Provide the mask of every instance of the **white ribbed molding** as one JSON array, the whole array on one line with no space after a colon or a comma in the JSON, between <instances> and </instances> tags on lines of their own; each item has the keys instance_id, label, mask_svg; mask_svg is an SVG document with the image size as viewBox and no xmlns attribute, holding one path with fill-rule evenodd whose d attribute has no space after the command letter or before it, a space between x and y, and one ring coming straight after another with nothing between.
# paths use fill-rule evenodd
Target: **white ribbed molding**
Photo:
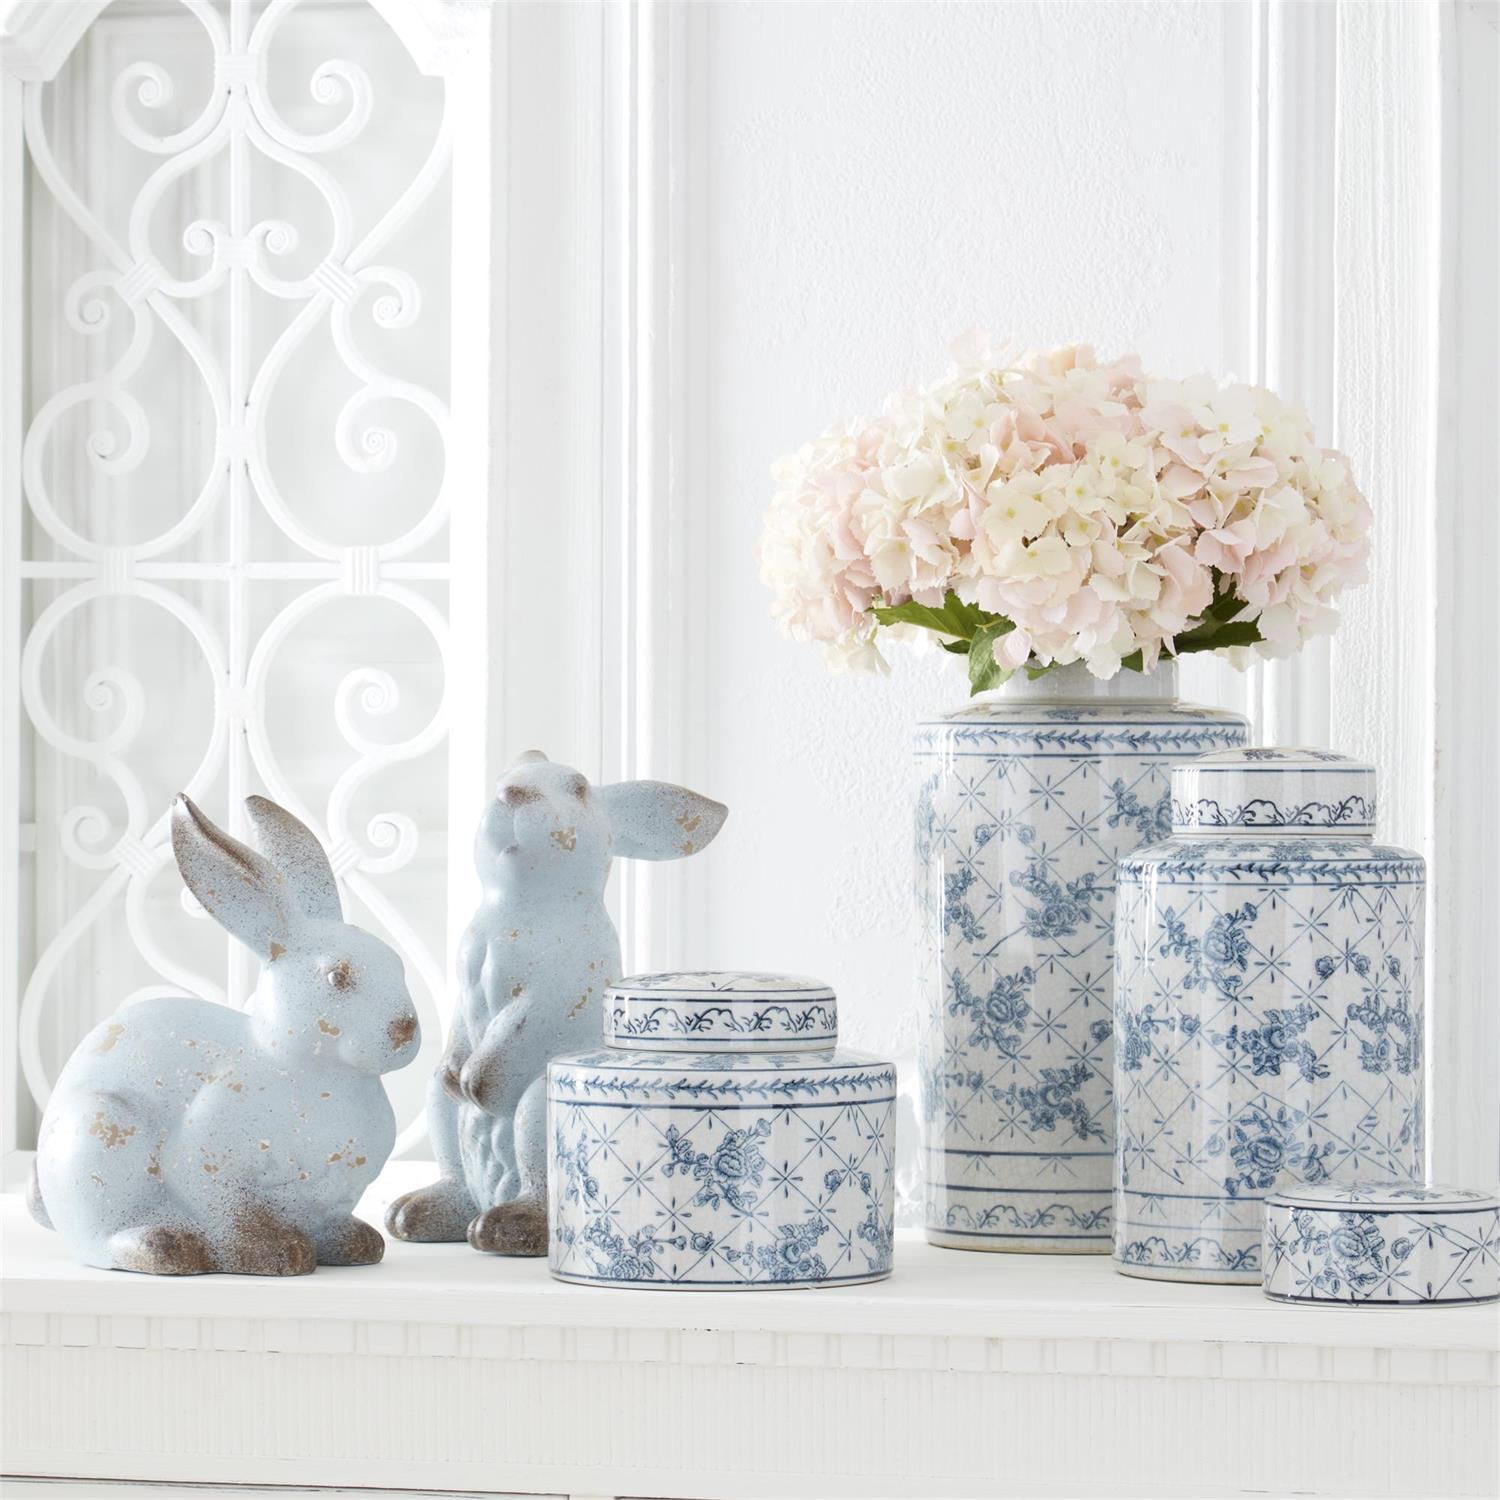
<instances>
[{"instance_id":1,"label":"white ribbed molding","mask_svg":"<svg viewBox=\"0 0 1500 1500\"><path fill-rule=\"evenodd\" d=\"M179 1282L78 1269L10 1196L0 1210L5 1239L3 1452L9 1472L144 1480L658 1496L949 1495L1493 1494L1500 1485L1495 1310L1363 1311L1271 1305L1249 1288L1171 1286L1117 1277L1106 1259L944 1253L903 1237L892 1281L868 1288L778 1293L643 1293L555 1284L539 1262L502 1262L459 1247L391 1246L383 1266L281 1281L212 1277Z\"/></svg>"}]
</instances>

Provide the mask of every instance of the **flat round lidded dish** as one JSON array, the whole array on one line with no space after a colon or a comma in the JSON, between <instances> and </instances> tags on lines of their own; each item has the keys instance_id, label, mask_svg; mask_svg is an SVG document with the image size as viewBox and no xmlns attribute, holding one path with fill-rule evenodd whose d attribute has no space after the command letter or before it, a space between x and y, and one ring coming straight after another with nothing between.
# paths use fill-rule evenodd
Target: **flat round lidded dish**
<instances>
[{"instance_id":1,"label":"flat round lidded dish","mask_svg":"<svg viewBox=\"0 0 1500 1500\"><path fill-rule=\"evenodd\" d=\"M889 1276L894 1249L895 1065L836 1046L835 996L829 986L810 980L757 972L639 975L606 991L606 1047L553 1060L548 1069L549 1270L559 1279L588 1284L667 1289L772 1289L864 1283Z\"/></svg>"},{"instance_id":2,"label":"flat round lidded dish","mask_svg":"<svg viewBox=\"0 0 1500 1500\"><path fill-rule=\"evenodd\" d=\"M1174 832L1250 833L1304 831L1325 836L1373 836L1376 812L1375 770L1372 765L1317 748L1250 747L1214 752L1174 768L1171 777L1172 825Z\"/></svg>"},{"instance_id":3,"label":"flat round lidded dish","mask_svg":"<svg viewBox=\"0 0 1500 1500\"><path fill-rule=\"evenodd\" d=\"M770 1052L834 1046L837 1040L837 1000L832 988L816 979L747 971L718 971L647 974L622 980L605 991L605 1045L631 1050L689 1052Z\"/></svg>"},{"instance_id":4,"label":"flat round lidded dish","mask_svg":"<svg viewBox=\"0 0 1500 1500\"><path fill-rule=\"evenodd\" d=\"M1266 1196L1263 1253L1265 1295L1279 1301L1366 1306L1420 1306L1473 1305L1500 1300L1500 1195L1489 1191L1431 1184L1364 1181L1291 1184Z\"/></svg>"}]
</instances>

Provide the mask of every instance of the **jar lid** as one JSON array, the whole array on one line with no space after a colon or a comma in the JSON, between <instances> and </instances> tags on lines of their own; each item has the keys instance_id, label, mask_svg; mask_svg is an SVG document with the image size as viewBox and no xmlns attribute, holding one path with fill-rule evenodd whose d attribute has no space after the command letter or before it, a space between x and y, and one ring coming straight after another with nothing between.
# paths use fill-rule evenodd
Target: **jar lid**
<instances>
[{"instance_id":1,"label":"jar lid","mask_svg":"<svg viewBox=\"0 0 1500 1500\"><path fill-rule=\"evenodd\" d=\"M1351 1182L1295 1183L1279 1187L1267 1194L1265 1201L1268 1206L1338 1211L1352 1208L1361 1211L1393 1209L1421 1214L1428 1211L1479 1206L1500 1207L1500 1199L1496 1193L1467 1188L1409 1182L1360 1180Z\"/></svg>"},{"instance_id":2,"label":"jar lid","mask_svg":"<svg viewBox=\"0 0 1500 1500\"><path fill-rule=\"evenodd\" d=\"M742 971L718 971L650 974L625 978L605 990L605 1044L631 1050L683 1052L782 1052L831 1048L837 1041L837 1004L834 990L818 980L802 977Z\"/></svg>"},{"instance_id":3,"label":"jar lid","mask_svg":"<svg viewBox=\"0 0 1500 1500\"><path fill-rule=\"evenodd\" d=\"M1262 1259L1265 1295L1279 1301L1370 1306L1472 1305L1500 1300L1500 1259L1494 1252L1500 1237L1500 1197L1495 1192L1434 1184L1359 1181L1345 1183L1289 1184L1266 1195Z\"/></svg>"},{"instance_id":4,"label":"jar lid","mask_svg":"<svg viewBox=\"0 0 1500 1500\"><path fill-rule=\"evenodd\" d=\"M1273 829L1326 834L1372 836L1375 822L1375 772L1372 765L1324 750L1256 747L1220 751L1172 768L1171 777L1173 832L1257 833Z\"/></svg>"}]
</instances>

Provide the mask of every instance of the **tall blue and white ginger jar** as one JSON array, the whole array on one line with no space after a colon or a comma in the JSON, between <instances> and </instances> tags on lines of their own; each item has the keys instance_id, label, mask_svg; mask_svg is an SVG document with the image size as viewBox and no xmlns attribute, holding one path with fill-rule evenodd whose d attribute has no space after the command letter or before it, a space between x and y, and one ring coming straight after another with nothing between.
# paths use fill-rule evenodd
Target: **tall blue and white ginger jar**
<instances>
[{"instance_id":1,"label":"tall blue and white ginger jar","mask_svg":"<svg viewBox=\"0 0 1500 1500\"><path fill-rule=\"evenodd\" d=\"M622 981L605 992L605 1048L551 1062L548 1075L550 1271L560 1279L585 1283L678 1289L769 1289L869 1282L890 1275L893 1247L896 1072L892 1064L837 1047L837 1004L833 990L817 981L772 974L719 972L644 975Z\"/></svg>"},{"instance_id":2,"label":"tall blue and white ginger jar","mask_svg":"<svg viewBox=\"0 0 1500 1500\"><path fill-rule=\"evenodd\" d=\"M1233 713L1178 704L1174 662L1148 674L1125 671L1102 683L1078 663L1033 680L1022 677L917 730L916 874L922 925L919 980L923 1017L920 1042L926 1236L934 1244L961 1249L1107 1253L1111 1244L1114 867L1119 856L1165 836L1169 827L1169 770L1184 759L1246 741L1246 721Z\"/></svg>"},{"instance_id":3,"label":"tall blue and white ginger jar","mask_svg":"<svg viewBox=\"0 0 1500 1500\"><path fill-rule=\"evenodd\" d=\"M1120 861L1116 936L1116 1082L1118 1146L1115 1253L1119 1269L1134 1276L1192 1281L1258 1283L1262 1275L1263 1200L1272 1189L1324 1181L1407 1182L1421 1178L1423 1156L1423 954L1425 867L1420 855L1374 842L1375 774L1371 766L1320 750L1251 749L1212 755L1173 772L1173 836Z\"/></svg>"}]
</instances>

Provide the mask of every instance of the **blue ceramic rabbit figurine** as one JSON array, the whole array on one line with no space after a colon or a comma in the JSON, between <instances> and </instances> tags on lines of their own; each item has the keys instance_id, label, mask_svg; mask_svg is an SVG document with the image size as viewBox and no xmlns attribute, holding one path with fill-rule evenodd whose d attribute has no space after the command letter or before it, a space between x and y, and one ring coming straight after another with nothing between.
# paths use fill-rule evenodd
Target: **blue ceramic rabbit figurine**
<instances>
[{"instance_id":1,"label":"blue ceramic rabbit figurine","mask_svg":"<svg viewBox=\"0 0 1500 1500\"><path fill-rule=\"evenodd\" d=\"M396 1122L379 1076L408 1064L418 1051L419 1029L399 956L381 941L344 921L333 871L316 838L298 819L264 797L245 803L262 853L221 832L185 795L171 809L172 845L182 877L203 908L261 959L264 973L247 1011L195 998L147 998L126 1006L84 1038L65 1066L44 1112L30 1193L32 1213L61 1232L78 1259L96 1266L162 1274L221 1272L272 1275L308 1273L317 1265L362 1265L381 1260L385 1241L352 1211L393 1148Z\"/></svg>"},{"instance_id":2,"label":"blue ceramic rabbit figurine","mask_svg":"<svg viewBox=\"0 0 1500 1500\"><path fill-rule=\"evenodd\" d=\"M388 1231L405 1240L468 1240L477 1249L510 1255L541 1256L547 1249L546 1162L546 1068L553 1056L601 1043L604 989L620 977L620 942L603 904L611 858L675 859L698 852L717 834L728 812L723 805L664 782L638 781L593 787L581 773L531 751L504 776L476 834L475 855L484 897L462 940L458 956L459 993L446 1052L429 1087L427 1115L441 1180L393 1202L386 1221Z\"/></svg>"}]
</instances>

